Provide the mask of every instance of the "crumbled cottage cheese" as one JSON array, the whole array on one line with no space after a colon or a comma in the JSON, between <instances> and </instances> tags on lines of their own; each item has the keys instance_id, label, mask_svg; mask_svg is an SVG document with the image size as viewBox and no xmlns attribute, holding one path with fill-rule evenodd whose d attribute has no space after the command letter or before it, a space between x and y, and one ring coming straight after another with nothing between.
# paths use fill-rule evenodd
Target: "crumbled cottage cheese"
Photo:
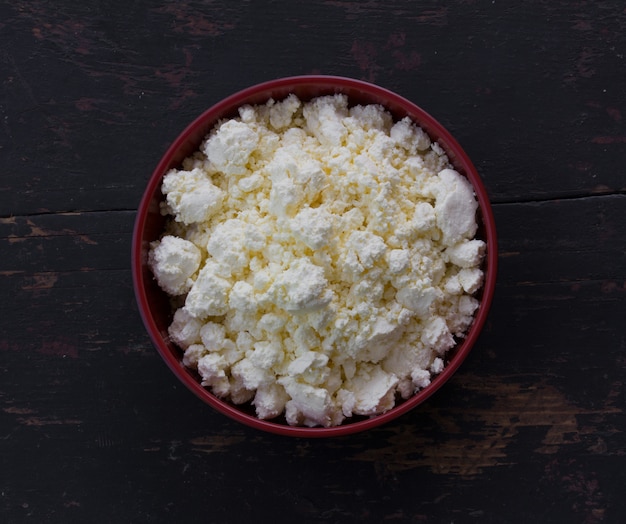
<instances>
[{"instance_id":1,"label":"crumbled cottage cheese","mask_svg":"<svg viewBox=\"0 0 626 524\"><path fill-rule=\"evenodd\" d=\"M198 371L203 384L218 396L236 403L252 402L259 418L268 419L283 415L290 425L333 426L354 415L372 416L393 408L398 397L409 398L443 370L445 355L470 326L479 301L472 296L482 287L485 242L475 238L477 202L469 181L451 168L442 148L407 118L396 122L380 105L350 107L345 95L323 96L304 104L292 94L282 101L240 108L238 118L218 123L196 154L185 160L181 169L171 169L163 179L163 213L172 216L165 234L151 245L149 263L159 284L179 305L169 330L170 338L184 351L183 364Z\"/></svg>"}]
</instances>

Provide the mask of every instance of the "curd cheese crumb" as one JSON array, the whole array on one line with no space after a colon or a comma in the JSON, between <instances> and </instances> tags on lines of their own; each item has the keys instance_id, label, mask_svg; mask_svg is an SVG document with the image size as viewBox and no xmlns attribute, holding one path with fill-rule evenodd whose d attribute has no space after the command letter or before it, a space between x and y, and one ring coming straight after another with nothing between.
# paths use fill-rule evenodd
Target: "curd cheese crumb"
<instances>
[{"instance_id":1,"label":"curd cheese crumb","mask_svg":"<svg viewBox=\"0 0 626 524\"><path fill-rule=\"evenodd\" d=\"M176 296L188 292L194 283L192 277L197 271L201 262L201 252L192 242L170 235L166 235L153 244L149 256L149 264L160 285L168 294Z\"/></svg>"},{"instance_id":2,"label":"curd cheese crumb","mask_svg":"<svg viewBox=\"0 0 626 524\"><path fill-rule=\"evenodd\" d=\"M395 388L398 383L398 378L393 374L385 372L381 367L369 364L363 364L354 378L350 380L348 388L346 388L354 393L355 401L352 411L355 414L369 416L385 412L392 408L395 404Z\"/></svg>"},{"instance_id":3,"label":"curd cheese crumb","mask_svg":"<svg viewBox=\"0 0 626 524\"><path fill-rule=\"evenodd\" d=\"M305 207L294 216L289 225L295 238L303 243L312 250L317 250L329 244L330 243L333 230L333 215L323 208L315 208Z\"/></svg>"},{"instance_id":4,"label":"curd cheese crumb","mask_svg":"<svg viewBox=\"0 0 626 524\"><path fill-rule=\"evenodd\" d=\"M196 318L203 319L209 316L219 316L227 313L227 307L228 293L232 287L231 283L227 280L219 276L219 267L217 263L208 261L200 271L196 280L190 291L187 295L184 306L187 312Z\"/></svg>"},{"instance_id":5,"label":"curd cheese crumb","mask_svg":"<svg viewBox=\"0 0 626 524\"><path fill-rule=\"evenodd\" d=\"M321 267L313 264L306 258L295 259L289 267L279 274L268 292L275 304L284 310L295 312L314 309L325 306L332 298L327 291L328 282Z\"/></svg>"},{"instance_id":6,"label":"curd cheese crumb","mask_svg":"<svg viewBox=\"0 0 626 524\"><path fill-rule=\"evenodd\" d=\"M239 270L247 266L249 262L251 252L259 251L265 246L266 240L262 232L253 224L247 223L238 219L228 219L215 227L212 231L206 247L207 250L214 260L223 265L228 267L233 271Z\"/></svg>"},{"instance_id":7,"label":"curd cheese crumb","mask_svg":"<svg viewBox=\"0 0 626 524\"><path fill-rule=\"evenodd\" d=\"M200 222L206 221L221 209L224 197L223 191L214 185L205 172L199 168L195 168L190 171L170 170L163 179L162 190L166 197L166 201L172 211L175 220L187 225Z\"/></svg>"},{"instance_id":8,"label":"curd cheese crumb","mask_svg":"<svg viewBox=\"0 0 626 524\"><path fill-rule=\"evenodd\" d=\"M200 331L203 325L201 321L193 316L185 308L179 308L174 314L173 320L168 329L168 333L172 341L182 349L185 350L190 346L201 342Z\"/></svg>"},{"instance_id":9,"label":"curd cheese crumb","mask_svg":"<svg viewBox=\"0 0 626 524\"><path fill-rule=\"evenodd\" d=\"M464 238L469 238L475 235L477 227L475 216L478 204L474 196L472 187L468 180L452 169L444 169L438 174L442 187L438 188L435 209L437 226L441 229L444 245L452 245Z\"/></svg>"},{"instance_id":10,"label":"curd cheese crumb","mask_svg":"<svg viewBox=\"0 0 626 524\"><path fill-rule=\"evenodd\" d=\"M216 170L222 172L227 175L240 175L245 174L247 170L246 165L250 156L255 149L259 141L258 133L252 128L244 123L233 120L229 120L219 127L216 133L207 140L204 146L203 150L208 160L212 163Z\"/></svg>"},{"instance_id":11,"label":"curd cheese crumb","mask_svg":"<svg viewBox=\"0 0 626 524\"><path fill-rule=\"evenodd\" d=\"M294 95L260 105L241 106L238 117L219 122L203 142L200 150L164 176L162 187L169 222L161 238L150 245L149 264L159 285L177 304L168 337L183 351L182 364L198 372L202 384L217 396L236 404L251 403L260 419L283 418L289 425L334 426L353 416L370 417L392 409L399 398L406 399L428 385L444 369L446 354L466 333L480 304L476 296L483 284L482 262L486 251L486 242L476 237L478 203L468 180L452 168L442 148L407 117L395 122L389 112L379 105L350 105L347 96L338 93L303 102Z\"/></svg>"},{"instance_id":12,"label":"curd cheese crumb","mask_svg":"<svg viewBox=\"0 0 626 524\"><path fill-rule=\"evenodd\" d=\"M454 245L446 249L446 252L450 260L453 264L462 268L470 268L478 266L483 258L486 246L485 242L477 239L465 240Z\"/></svg>"},{"instance_id":13,"label":"curd cheese crumb","mask_svg":"<svg viewBox=\"0 0 626 524\"><path fill-rule=\"evenodd\" d=\"M270 123L272 127L278 130L284 129L291 125L293 117L297 110L300 108L301 104L300 100L294 95L290 94L282 101L278 102L271 106L270 111Z\"/></svg>"}]
</instances>

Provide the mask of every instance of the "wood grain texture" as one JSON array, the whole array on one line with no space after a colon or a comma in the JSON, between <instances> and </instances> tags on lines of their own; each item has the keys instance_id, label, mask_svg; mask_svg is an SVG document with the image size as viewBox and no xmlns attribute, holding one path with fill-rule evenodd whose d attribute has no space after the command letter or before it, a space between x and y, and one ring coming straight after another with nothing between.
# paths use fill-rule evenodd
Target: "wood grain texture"
<instances>
[{"instance_id":1,"label":"wood grain texture","mask_svg":"<svg viewBox=\"0 0 626 524\"><path fill-rule=\"evenodd\" d=\"M618 523L626 521L625 313L626 309L626 62L626 11L622 1L482 1L336 0L305 2L270 1L84 2L33 0L0 3L0 391L0 522L266 522L281 516L286 522L509 523ZM500 243L498 288L484 334L456 376L423 405L393 423L364 434L322 441L290 439L256 432L215 413L178 384L150 344L135 306L130 271L130 243L135 212L146 182L168 144L196 115L231 92L274 77L313 73L336 74L372 81L412 99L448 127L473 159L492 199Z\"/></svg>"}]
</instances>

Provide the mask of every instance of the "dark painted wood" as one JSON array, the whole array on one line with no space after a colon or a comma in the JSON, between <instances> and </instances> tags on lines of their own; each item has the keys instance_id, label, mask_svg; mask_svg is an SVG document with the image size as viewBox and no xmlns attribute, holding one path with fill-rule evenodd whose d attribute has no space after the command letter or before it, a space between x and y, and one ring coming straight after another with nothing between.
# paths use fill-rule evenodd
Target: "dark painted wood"
<instances>
[{"instance_id":1,"label":"dark painted wood","mask_svg":"<svg viewBox=\"0 0 626 524\"><path fill-rule=\"evenodd\" d=\"M0 522L235 522L283 520L300 522L617 523L626 521L625 315L626 311L626 10L622 1L432 1L198 2L32 1L0 2L0 426ZM484 334L458 374L427 403L391 424L363 434L324 441L287 439L244 428L205 406L176 381L151 346L136 309L130 275L130 242L135 211L148 177L170 141L199 113L231 92L273 77L313 73L338 74L372 81L410 98L446 125L472 157L493 200L500 241L498 288Z\"/></svg>"}]
</instances>

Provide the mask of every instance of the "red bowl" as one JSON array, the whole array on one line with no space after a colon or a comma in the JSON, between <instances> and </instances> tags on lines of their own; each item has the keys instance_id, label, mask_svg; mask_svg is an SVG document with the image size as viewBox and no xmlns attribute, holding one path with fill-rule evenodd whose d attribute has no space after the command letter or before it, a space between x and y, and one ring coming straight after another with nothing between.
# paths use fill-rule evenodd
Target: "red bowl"
<instances>
[{"instance_id":1,"label":"red bowl","mask_svg":"<svg viewBox=\"0 0 626 524\"><path fill-rule=\"evenodd\" d=\"M497 247L495 224L487 193L471 160L447 130L430 115L410 101L388 90L365 82L347 78L328 76L298 76L273 80L250 87L232 95L212 106L191 123L173 142L151 175L139 206L134 227L132 246L132 270L135 293L140 313L151 340L162 357L180 381L202 400L220 412L246 425L272 433L302 437L330 437L360 432L388 422L416 407L438 390L457 370L475 343L485 322L494 292L496 279ZM466 336L448 353L444 370L432 380L431 384L385 413L370 418L354 417L335 427L294 427L281 422L258 419L250 405L238 406L218 398L201 385L198 374L182 365L182 351L169 340L168 331L173 315L168 297L157 284L147 264L150 241L157 240L164 231L165 219L160 213L159 204L163 199L161 192L162 178L169 169L180 166L183 160L199 148L201 142L218 120L236 116L239 107L246 104L263 104L270 98L279 100L294 92L303 101L319 96L338 93L347 94L350 104L381 104L398 120L408 116L444 149L455 169L472 183L478 202L478 237L486 242L486 254L483 265L485 275L484 284L478 296L480 305Z\"/></svg>"}]
</instances>

